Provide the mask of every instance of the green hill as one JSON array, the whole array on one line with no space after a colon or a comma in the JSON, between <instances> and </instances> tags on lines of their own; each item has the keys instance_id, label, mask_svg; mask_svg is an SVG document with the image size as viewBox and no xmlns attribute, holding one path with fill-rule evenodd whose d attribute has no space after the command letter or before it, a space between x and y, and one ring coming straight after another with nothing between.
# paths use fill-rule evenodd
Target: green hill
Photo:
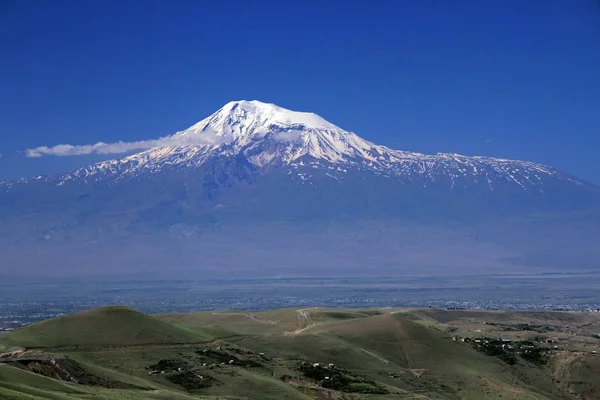
<instances>
[{"instance_id":1,"label":"green hill","mask_svg":"<svg viewBox=\"0 0 600 400\"><path fill-rule=\"evenodd\" d=\"M0 347L26 347L0 354L0 398L38 398L169 399L176 398L288 400L319 399L342 400L426 399L507 400L590 400L598 398L600 358L597 354L600 343L594 334L599 331L600 313L551 313L420 309L346 309L310 308L273 310L264 312L220 311L149 316L124 307L105 307L69 316L48 320L4 335Z\"/></svg>"},{"instance_id":2,"label":"green hill","mask_svg":"<svg viewBox=\"0 0 600 400\"><path fill-rule=\"evenodd\" d=\"M114 306L108 306L40 322L14 331L6 335L1 339L5 347L18 346L29 348L45 348L65 346L93 346L130 345L197 342L205 339L202 335L147 315L126 307Z\"/></svg>"}]
</instances>

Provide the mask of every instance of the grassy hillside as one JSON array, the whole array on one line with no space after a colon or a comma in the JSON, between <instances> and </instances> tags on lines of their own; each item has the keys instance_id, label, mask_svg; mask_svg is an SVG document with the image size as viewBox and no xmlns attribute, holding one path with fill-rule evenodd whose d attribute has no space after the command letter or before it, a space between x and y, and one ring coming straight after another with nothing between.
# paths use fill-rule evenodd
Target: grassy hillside
<instances>
[{"instance_id":1,"label":"grassy hillside","mask_svg":"<svg viewBox=\"0 0 600 400\"><path fill-rule=\"evenodd\" d=\"M327 324L346 320L366 317L381 314L376 310L335 309L314 307L305 309L284 309L272 310L258 313L252 312L228 311L162 314L156 315L157 318L170 323L200 332L205 335L223 336L244 335L265 335L282 334L304 328L308 325L306 320L299 317L299 312L305 312L310 314L311 323Z\"/></svg>"},{"instance_id":2,"label":"grassy hillside","mask_svg":"<svg viewBox=\"0 0 600 400\"><path fill-rule=\"evenodd\" d=\"M325 364L333 363L360 373L390 387L392 392L407 392L431 396L435 393L442 398L453 398L450 394L469 393L472 398L491 399L497 398L534 399L563 398L552 394L553 388L540 381L540 389L515 380L510 367L500 360L486 356L434 329L430 329L393 313L357 319L343 319L342 322L319 325L295 335L275 337L261 337L244 341L245 346L269 353L291 358L300 356L310 361Z\"/></svg>"},{"instance_id":3,"label":"grassy hillside","mask_svg":"<svg viewBox=\"0 0 600 400\"><path fill-rule=\"evenodd\" d=\"M200 333L181 328L155 318L125 307L104 307L40 322L14 331L0 338L5 347L12 346L43 348L66 346L90 346L129 345L196 342L205 339Z\"/></svg>"},{"instance_id":4,"label":"grassy hillside","mask_svg":"<svg viewBox=\"0 0 600 400\"><path fill-rule=\"evenodd\" d=\"M178 313L158 315L156 317L164 321L198 332L204 335L211 335L215 337L220 337L238 335L262 335L272 333L276 334L285 331L284 327L260 314L245 312L222 311L216 312Z\"/></svg>"},{"instance_id":5,"label":"grassy hillside","mask_svg":"<svg viewBox=\"0 0 600 400\"><path fill-rule=\"evenodd\" d=\"M106 307L33 325L6 335L5 344L39 348L0 356L0 398L172 399L185 398L244 400L316 399L321 400L449 399L487 400L598 399L600 360L592 351L600 342L592 333L600 324L600 316L592 313L527 313L488 311L384 309L372 310L311 308L274 310L260 313L228 311L149 316L123 307ZM546 340L561 342L559 351L547 345ZM502 342L498 337L509 338L510 342Z\"/></svg>"},{"instance_id":6,"label":"grassy hillside","mask_svg":"<svg viewBox=\"0 0 600 400\"><path fill-rule=\"evenodd\" d=\"M21 400L25 399L40 400L65 400L82 399L125 400L143 399L152 400L183 400L198 399L198 397L159 387L154 389L141 392L136 390L117 390L86 386L60 381L11 366L0 364L0 400Z\"/></svg>"}]
</instances>

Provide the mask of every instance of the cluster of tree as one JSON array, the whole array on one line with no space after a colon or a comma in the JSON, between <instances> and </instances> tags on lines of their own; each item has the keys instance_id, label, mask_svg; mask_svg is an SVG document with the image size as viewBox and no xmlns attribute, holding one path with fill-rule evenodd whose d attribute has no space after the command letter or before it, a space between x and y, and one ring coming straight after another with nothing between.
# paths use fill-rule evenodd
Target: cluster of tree
<instances>
[{"instance_id":1,"label":"cluster of tree","mask_svg":"<svg viewBox=\"0 0 600 400\"><path fill-rule=\"evenodd\" d=\"M213 349L208 348L196 351L196 354L200 356L201 359L218 364L223 363L227 364L240 366L254 368L259 368L264 366L262 364L249 358L241 359L235 355L221 349Z\"/></svg>"},{"instance_id":2,"label":"cluster of tree","mask_svg":"<svg viewBox=\"0 0 600 400\"><path fill-rule=\"evenodd\" d=\"M365 379L352 374L343 368L333 367L327 367L319 365L313 365L303 362L298 365L298 371L302 373L304 377L318 382L322 387L339 391L351 393L376 394L386 394L389 392L386 389L380 386L375 381Z\"/></svg>"},{"instance_id":3,"label":"cluster of tree","mask_svg":"<svg viewBox=\"0 0 600 400\"><path fill-rule=\"evenodd\" d=\"M210 376L203 373L200 375L196 373L188 371L178 373L169 375L165 378L173 383L181 386L187 390L193 390L205 388L212 386L216 381L215 379Z\"/></svg>"},{"instance_id":4,"label":"cluster of tree","mask_svg":"<svg viewBox=\"0 0 600 400\"><path fill-rule=\"evenodd\" d=\"M465 342L469 343L476 349L488 355L497 357L510 365L515 365L518 361L518 357L532 364L540 366L547 362L547 349L537 346L534 342L528 341L507 341L483 337L483 338L472 339L466 338Z\"/></svg>"}]
</instances>

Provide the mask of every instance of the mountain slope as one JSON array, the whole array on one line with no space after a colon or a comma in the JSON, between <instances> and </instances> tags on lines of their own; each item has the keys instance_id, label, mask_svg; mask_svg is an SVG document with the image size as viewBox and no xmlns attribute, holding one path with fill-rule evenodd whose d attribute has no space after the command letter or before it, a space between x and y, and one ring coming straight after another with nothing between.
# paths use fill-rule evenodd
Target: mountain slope
<instances>
[{"instance_id":1,"label":"mountain slope","mask_svg":"<svg viewBox=\"0 0 600 400\"><path fill-rule=\"evenodd\" d=\"M103 162L56 177L38 177L43 180L56 179L60 185L70 181L89 182L110 178L124 179L142 175L162 173L166 171L196 168L216 158L243 158L256 167L265 169L287 167L294 170L309 166L313 169L325 169L334 179L348 173L348 168L370 171L406 182L421 178L429 182L444 179L451 190L461 179L466 178L473 182L484 182L493 192L495 182L506 182L523 188L543 192L547 178L582 187L590 187L585 183L550 167L529 162L485 157L468 157L456 154L442 154L430 155L394 150L367 141L326 121L315 114L290 111L277 106L256 101L238 101L229 103L212 115L187 129L171 136L168 141L177 145L151 149L117 160Z\"/></svg>"}]
</instances>

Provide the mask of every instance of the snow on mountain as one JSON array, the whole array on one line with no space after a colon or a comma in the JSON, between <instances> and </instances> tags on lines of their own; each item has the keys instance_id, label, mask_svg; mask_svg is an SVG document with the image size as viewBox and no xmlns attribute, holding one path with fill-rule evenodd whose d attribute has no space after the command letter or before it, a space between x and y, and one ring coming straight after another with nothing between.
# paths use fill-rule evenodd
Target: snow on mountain
<instances>
[{"instance_id":1,"label":"snow on mountain","mask_svg":"<svg viewBox=\"0 0 600 400\"><path fill-rule=\"evenodd\" d=\"M357 156L367 159L372 159L368 152L377 146L332 124L315 114L288 110L277 106L256 101L240 101L228 103L217 112L186 130L176 133L175 137L187 138L197 135L207 135L216 137L212 141L219 143L214 149L224 155L244 154L254 165L263 166L271 163L290 164L306 155L331 162L339 162L351 157Z\"/></svg>"},{"instance_id":2,"label":"snow on mountain","mask_svg":"<svg viewBox=\"0 0 600 400\"><path fill-rule=\"evenodd\" d=\"M270 126L283 127L296 127L301 126L306 129L325 130L339 130L341 129L313 113L291 111L278 106L257 101L234 101L227 104L215 113L185 130L175 134L175 136L190 136L211 132L229 141L261 138L268 134Z\"/></svg>"},{"instance_id":3,"label":"snow on mountain","mask_svg":"<svg viewBox=\"0 0 600 400\"><path fill-rule=\"evenodd\" d=\"M597 241L600 189L548 167L529 162L448 154L428 155L396 150L372 143L313 114L293 112L270 104L242 101L231 103L189 128L168 137L173 146L157 147L119 159L98 163L66 174L0 183L0 247L5 267L20 274L74 276L99 273L168 276L231 277L283 276L358 275L387 276L421 273L529 271L533 268L598 268Z\"/></svg>"},{"instance_id":4,"label":"snow on mountain","mask_svg":"<svg viewBox=\"0 0 600 400\"><path fill-rule=\"evenodd\" d=\"M332 178L338 179L349 170L357 169L395 178L405 182L423 178L427 181L445 180L452 187L455 181L467 177L476 181L486 181L492 191L494 181L501 180L528 189L532 188L541 191L544 179L549 177L569 181L580 186L580 182L549 167L530 162L509 160L486 157L469 157L456 154L440 154L431 155L395 150L372 143L327 121L315 114L288 110L275 105L256 101L235 101L227 104L215 113L185 130L176 133L170 137L174 143L182 143L186 145L154 148L120 159L98 163L60 176L59 185L72 181L92 182L110 178L119 180L149 174L200 167L208 160L220 157L243 157L258 168L267 170L271 168L303 168L324 169L335 172Z\"/></svg>"}]
</instances>

